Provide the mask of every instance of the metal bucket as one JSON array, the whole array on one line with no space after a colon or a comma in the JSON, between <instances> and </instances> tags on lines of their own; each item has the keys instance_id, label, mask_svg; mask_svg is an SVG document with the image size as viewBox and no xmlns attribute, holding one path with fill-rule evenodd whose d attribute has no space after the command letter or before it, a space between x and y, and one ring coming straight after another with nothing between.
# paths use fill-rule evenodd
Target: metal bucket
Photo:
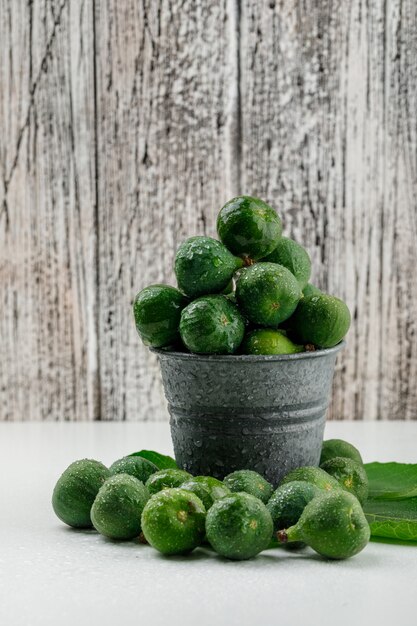
<instances>
[{"instance_id":1,"label":"metal bucket","mask_svg":"<svg viewBox=\"0 0 417 626\"><path fill-rule=\"evenodd\" d=\"M179 466L195 475L210 475L221 479L229 473L238 469L251 469L260 473L275 486L292 468L309 465L318 465L323 437L326 411L329 403L332 382L337 354L344 345L344 341L333 348L289 355L260 356L256 355L201 355L153 350L158 355L170 417L171 432L176 459Z\"/></svg>"}]
</instances>

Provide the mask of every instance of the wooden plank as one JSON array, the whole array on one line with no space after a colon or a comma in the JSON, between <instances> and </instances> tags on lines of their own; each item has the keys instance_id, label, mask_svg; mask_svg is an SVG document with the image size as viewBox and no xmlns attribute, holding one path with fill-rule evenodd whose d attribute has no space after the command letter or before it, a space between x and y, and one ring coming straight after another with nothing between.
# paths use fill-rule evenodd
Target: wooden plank
<instances>
[{"instance_id":1,"label":"wooden plank","mask_svg":"<svg viewBox=\"0 0 417 626\"><path fill-rule=\"evenodd\" d=\"M417 4L412 0L339 1L225 0L218 2L167 0L88 3L78 0L34 0L28 3L0 0L0 330L2 361L0 368L0 419L166 419L156 359L138 342L131 319L131 302L136 291L151 282L173 282L172 266L176 245L187 236L203 232L213 235L217 209L236 192L263 196L282 212L287 232L305 244L312 256L318 285L346 299L355 317L347 349L337 368L331 417L335 419L417 419L417 280L416 267L417 117Z\"/></svg>"},{"instance_id":2,"label":"wooden plank","mask_svg":"<svg viewBox=\"0 0 417 626\"><path fill-rule=\"evenodd\" d=\"M299 0L289 3L278 0L268 2L243 0L240 22L242 151L242 190L266 198L282 213L287 233L305 244L312 256L315 282L321 287L347 300L354 318L347 349L339 361L330 416L335 419L417 419L417 414L417 275L416 216L415 201L417 185L417 28L417 8L414 0L383 0L343 2L319 1L309 3Z\"/></svg>"},{"instance_id":3,"label":"wooden plank","mask_svg":"<svg viewBox=\"0 0 417 626\"><path fill-rule=\"evenodd\" d=\"M0 420L39 419L92 419L97 416L96 289L95 175L93 13L91 4L80 2L35 0L28 3L1 0L0 38L3 52L0 66L1 172L0 205L0 328L2 359L0 370Z\"/></svg>"},{"instance_id":4,"label":"wooden plank","mask_svg":"<svg viewBox=\"0 0 417 626\"><path fill-rule=\"evenodd\" d=\"M237 74L236 3L223 1L207 3L202 0L165 0L139 2L109 0L97 5L96 21L97 47L99 204L100 354L103 419L135 420L167 419L156 358L139 342L132 319L131 306L135 293L149 283L174 281L172 267L176 247L183 238L200 233L215 234L215 215L222 204L237 191L235 150L238 144L236 134Z\"/></svg>"}]
</instances>

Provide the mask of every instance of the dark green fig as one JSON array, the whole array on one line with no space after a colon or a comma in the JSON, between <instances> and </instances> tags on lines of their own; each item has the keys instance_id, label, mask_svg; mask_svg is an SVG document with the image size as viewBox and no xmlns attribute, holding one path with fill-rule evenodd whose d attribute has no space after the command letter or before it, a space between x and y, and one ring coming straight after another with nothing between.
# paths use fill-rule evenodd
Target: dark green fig
<instances>
[{"instance_id":1,"label":"dark green fig","mask_svg":"<svg viewBox=\"0 0 417 626\"><path fill-rule=\"evenodd\" d=\"M186 306L189 301L179 290L173 287L165 285L151 285L138 293L134 301L133 308L134 316L137 330L142 340L145 345L160 348L178 343L179 339L179 328L181 313L182 309Z\"/></svg>"},{"instance_id":2,"label":"dark green fig","mask_svg":"<svg viewBox=\"0 0 417 626\"><path fill-rule=\"evenodd\" d=\"M358 449L350 443L340 439L330 439L323 442L320 460L320 465L333 458L340 457L349 458L361 464L364 464L360 453Z\"/></svg>"},{"instance_id":3,"label":"dark green fig","mask_svg":"<svg viewBox=\"0 0 417 626\"><path fill-rule=\"evenodd\" d=\"M281 237L276 248L266 257L262 260L265 262L270 262L279 264L287 268L296 278L302 291L306 287L311 275L311 260L306 250L299 244L295 241L285 237Z\"/></svg>"},{"instance_id":4,"label":"dark green fig","mask_svg":"<svg viewBox=\"0 0 417 626\"><path fill-rule=\"evenodd\" d=\"M230 286L230 282L235 271L244 265L242 259L235 257L221 242L209 237L198 236L188 239L180 245L175 258L175 272L179 288L192 299L203 295L220 293Z\"/></svg>"},{"instance_id":5,"label":"dark green fig","mask_svg":"<svg viewBox=\"0 0 417 626\"><path fill-rule=\"evenodd\" d=\"M205 535L205 524L206 510L201 500L192 492L178 488L173 488L161 491L152 497L145 506L142 515L142 528L144 536L148 543L160 552L167 555L187 554L203 542Z\"/></svg>"},{"instance_id":6,"label":"dark green fig","mask_svg":"<svg viewBox=\"0 0 417 626\"><path fill-rule=\"evenodd\" d=\"M233 492L246 492L260 499L263 503L267 503L273 491L272 485L267 481L257 472L250 470L237 470L224 478L224 484Z\"/></svg>"},{"instance_id":7,"label":"dark green fig","mask_svg":"<svg viewBox=\"0 0 417 626\"><path fill-rule=\"evenodd\" d=\"M243 314L250 321L260 326L275 327L292 315L302 297L302 292L296 279L287 268L273 263L258 263L241 271L236 286L236 296L238 304Z\"/></svg>"},{"instance_id":8,"label":"dark green fig","mask_svg":"<svg viewBox=\"0 0 417 626\"><path fill-rule=\"evenodd\" d=\"M314 285L310 283L309 283L304 287L303 291L303 295L306 297L310 295L319 295L323 293L321 290Z\"/></svg>"},{"instance_id":9,"label":"dark green fig","mask_svg":"<svg viewBox=\"0 0 417 626\"><path fill-rule=\"evenodd\" d=\"M140 480L128 474L118 474L109 478L100 489L94 501L91 511L91 516L95 529L108 538L120 540L127 540L139 537L141 530L141 515L145 505L149 498L148 491Z\"/></svg>"},{"instance_id":10,"label":"dark green fig","mask_svg":"<svg viewBox=\"0 0 417 626\"><path fill-rule=\"evenodd\" d=\"M192 479L180 485L182 490L190 491L199 497L207 511L209 510L215 501L210 492L209 488L201 482Z\"/></svg>"},{"instance_id":11,"label":"dark green fig","mask_svg":"<svg viewBox=\"0 0 417 626\"><path fill-rule=\"evenodd\" d=\"M109 470L101 463L97 461L88 459L82 459L74 462L67 468L58 480L53 491L52 504L54 511L61 521L75 528L87 528L92 527L92 523L90 515L90 511L96 496L99 490L104 483L110 476Z\"/></svg>"},{"instance_id":12,"label":"dark green fig","mask_svg":"<svg viewBox=\"0 0 417 626\"><path fill-rule=\"evenodd\" d=\"M214 501L224 497L232 493L228 486L221 481L213 477L209 476L196 476L191 480L204 486L209 492Z\"/></svg>"},{"instance_id":13,"label":"dark green fig","mask_svg":"<svg viewBox=\"0 0 417 626\"><path fill-rule=\"evenodd\" d=\"M146 483L146 487L151 495L152 495L164 489L178 487L187 481L192 479L192 475L184 470L169 468L167 469L160 470L150 476Z\"/></svg>"},{"instance_id":14,"label":"dark green fig","mask_svg":"<svg viewBox=\"0 0 417 626\"><path fill-rule=\"evenodd\" d=\"M239 196L226 203L220 211L217 221L217 232L222 242L234 255L244 258L248 262L260 259L272 252L281 238L282 228L281 220L277 213L271 207L261 200L247 196Z\"/></svg>"},{"instance_id":15,"label":"dark green fig","mask_svg":"<svg viewBox=\"0 0 417 626\"><path fill-rule=\"evenodd\" d=\"M281 485L275 490L267 504L267 507L271 514L274 524L275 531L288 528L296 524L305 508L310 501L323 493L322 489L311 483L304 481L293 481Z\"/></svg>"},{"instance_id":16,"label":"dark green fig","mask_svg":"<svg viewBox=\"0 0 417 626\"><path fill-rule=\"evenodd\" d=\"M294 331L301 342L305 344L312 344L320 348L330 348L338 344L345 336L349 329L351 318L349 310L346 304L338 298L327 294L315 294L303 298L298 305L296 310L291 319L291 327Z\"/></svg>"},{"instance_id":17,"label":"dark green fig","mask_svg":"<svg viewBox=\"0 0 417 626\"><path fill-rule=\"evenodd\" d=\"M232 494L216 501L207 513L206 526L207 539L217 553L227 558L235 560L244 560L252 558L268 547L272 537L273 529L273 524L271 516L265 505L257 498L247 493L232 493Z\"/></svg>"},{"instance_id":18,"label":"dark green fig","mask_svg":"<svg viewBox=\"0 0 417 626\"><path fill-rule=\"evenodd\" d=\"M304 481L312 484L325 491L341 490L341 488L337 480L328 474L327 472L320 468L312 466L303 467L297 468L291 471L281 480L280 485L295 481Z\"/></svg>"},{"instance_id":19,"label":"dark green fig","mask_svg":"<svg viewBox=\"0 0 417 626\"><path fill-rule=\"evenodd\" d=\"M196 299L184 309L181 316L180 329L181 338L190 352L205 354L232 354L238 349L243 339L245 330L245 322L237 307L225 296L219 295L210 295Z\"/></svg>"},{"instance_id":20,"label":"dark green fig","mask_svg":"<svg viewBox=\"0 0 417 626\"><path fill-rule=\"evenodd\" d=\"M339 457L334 457L326 462L320 467L336 479L342 488L356 496L362 506L368 497L368 480L366 472L362 464L349 458Z\"/></svg>"},{"instance_id":21,"label":"dark green fig","mask_svg":"<svg viewBox=\"0 0 417 626\"><path fill-rule=\"evenodd\" d=\"M150 461L138 456L127 456L116 461L109 467L111 475L122 474L127 474L133 476L144 483L147 481L150 476L158 471L158 467Z\"/></svg>"},{"instance_id":22,"label":"dark green fig","mask_svg":"<svg viewBox=\"0 0 417 626\"><path fill-rule=\"evenodd\" d=\"M364 549L370 538L370 529L361 506L356 497L342 490L338 490L315 498L306 506L298 522L294 525L277 533L278 540L283 543L295 541L303 541L321 555L331 559L344 559L352 557Z\"/></svg>"}]
</instances>

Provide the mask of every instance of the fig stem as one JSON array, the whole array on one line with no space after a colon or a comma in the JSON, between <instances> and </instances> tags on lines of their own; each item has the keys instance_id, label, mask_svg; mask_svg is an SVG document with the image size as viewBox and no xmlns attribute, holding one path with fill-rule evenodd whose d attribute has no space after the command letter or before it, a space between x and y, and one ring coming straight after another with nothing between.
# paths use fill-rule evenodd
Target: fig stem
<instances>
[{"instance_id":1,"label":"fig stem","mask_svg":"<svg viewBox=\"0 0 417 626\"><path fill-rule=\"evenodd\" d=\"M314 352L316 349L314 345L310 343L305 345L305 350L309 352Z\"/></svg>"}]
</instances>

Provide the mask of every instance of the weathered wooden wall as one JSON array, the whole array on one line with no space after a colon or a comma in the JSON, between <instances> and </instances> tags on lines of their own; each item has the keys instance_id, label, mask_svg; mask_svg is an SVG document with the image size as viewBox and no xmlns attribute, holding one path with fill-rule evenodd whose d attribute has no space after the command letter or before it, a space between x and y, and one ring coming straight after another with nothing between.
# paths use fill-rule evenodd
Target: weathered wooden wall
<instances>
[{"instance_id":1,"label":"weathered wooden wall","mask_svg":"<svg viewBox=\"0 0 417 626\"><path fill-rule=\"evenodd\" d=\"M214 236L215 213L228 198L239 193L257 194L273 204L283 216L286 232L304 242L312 255L316 284L346 299L355 317L348 348L339 361L330 416L336 419L417 419L417 4L412 0L151 0L0 0L0 419L102 420L150 420L167 418L156 361L140 344L132 324L130 304L135 292L151 281L173 281L172 264L176 245L183 237L203 232Z\"/></svg>"}]
</instances>

